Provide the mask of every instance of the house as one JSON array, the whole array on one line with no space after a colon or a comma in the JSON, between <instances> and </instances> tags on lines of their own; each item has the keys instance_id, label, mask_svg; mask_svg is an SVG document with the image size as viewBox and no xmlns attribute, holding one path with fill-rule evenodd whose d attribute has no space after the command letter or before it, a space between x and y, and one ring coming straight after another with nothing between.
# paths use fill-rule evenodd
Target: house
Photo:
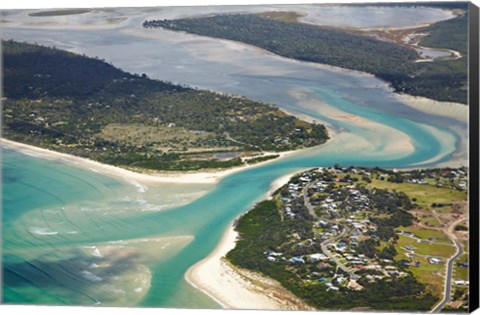
<instances>
[{"instance_id":1,"label":"house","mask_svg":"<svg viewBox=\"0 0 480 315\"><path fill-rule=\"evenodd\" d=\"M467 262L461 262L463 263L458 263L458 266L464 268L469 268L469 263Z\"/></svg>"},{"instance_id":2,"label":"house","mask_svg":"<svg viewBox=\"0 0 480 315\"><path fill-rule=\"evenodd\" d=\"M335 291L339 291L339 288L335 286L331 285L329 287L328 285L327 291L331 290Z\"/></svg>"},{"instance_id":3,"label":"house","mask_svg":"<svg viewBox=\"0 0 480 315\"><path fill-rule=\"evenodd\" d=\"M322 262L317 265L317 266L320 270L325 269L330 267L330 265L328 263Z\"/></svg>"},{"instance_id":4,"label":"house","mask_svg":"<svg viewBox=\"0 0 480 315\"><path fill-rule=\"evenodd\" d=\"M354 230L352 234L352 236L359 236L363 233L362 232L361 230L357 228L357 229Z\"/></svg>"},{"instance_id":5,"label":"house","mask_svg":"<svg viewBox=\"0 0 480 315\"><path fill-rule=\"evenodd\" d=\"M467 286L469 285L469 281L463 280L455 280L454 283L456 286Z\"/></svg>"},{"instance_id":6,"label":"house","mask_svg":"<svg viewBox=\"0 0 480 315\"><path fill-rule=\"evenodd\" d=\"M435 257L429 257L428 260L430 264L440 264L442 261L442 259Z\"/></svg>"},{"instance_id":7,"label":"house","mask_svg":"<svg viewBox=\"0 0 480 315\"><path fill-rule=\"evenodd\" d=\"M307 246L311 246L316 243L315 242L315 241L311 239L307 239L305 242L305 245Z\"/></svg>"},{"instance_id":8,"label":"house","mask_svg":"<svg viewBox=\"0 0 480 315\"><path fill-rule=\"evenodd\" d=\"M337 283L340 284L341 284L347 280L346 278L342 277L337 277L336 280Z\"/></svg>"},{"instance_id":9,"label":"house","mask_svg":"<svg viewBox=\"0 0 480 315\"><path fill-rule=\"evenodd\" d=\"M405 267L410 266L410 261L403 259L400 261L400 265Z\"/></svg>"},{"instance_id":10,"label":"house","mask_svg":"<svg viewBox=\"0 0 480 315\"><path fill-rule=\"evenodd\" d=\"M266 255L276 257L283 256L283 253L275 252L270 250L263 253L266 254Z\"/></svg>"},{"instance_id":11,"label":"house","mask_svg":"<svg viewBox=\"0 0 480 315\"><path fill-rule=\"evenodd\" d=\"M315 253L317 254L312 254L308 256L310 261L312 262L316 262L318 261L327 259L327 255L326 257L325 255L320 253Z\"/></svg>"},{"instance_id":12,"label":"house","mask_svg":"<svg viewBox=\"0 0 480 315\"><path fill-rule=\"evenodd\" d=\"M295 256L297 257L291 257L293 258L289 259L290 262L296 264L305 264L305 260L301 257Z\"/></svg>"},{"instance_id":13,"label":"house","mask_svg":"<svg viewBox=\"0 0 480 315\"><path fill-rule=\"evenodd\" d=\"M325 227L329 224L328 223L322 220L321 220L318 222L321 227Z\"/></svg>"},{"instance_id":14,"label":"house","mask_svg":"<svg viewBox=\"0 0 480 315\"><path fill-rule=\"evenodd\" d=\"M386 272L391 276L398 277L400 274L397 270L394 270Z\"/></svg>"},{"instance_id":15,"label":"house","mask_svg":"<svg viewBox=\"0 0 480 315\"><path fill-rule=\"evenodd\" d=\"M268 256L267 259L268 261L272 262L276 262L277 260L278 259L272 256Z\"/></svg>"}]
</instances>

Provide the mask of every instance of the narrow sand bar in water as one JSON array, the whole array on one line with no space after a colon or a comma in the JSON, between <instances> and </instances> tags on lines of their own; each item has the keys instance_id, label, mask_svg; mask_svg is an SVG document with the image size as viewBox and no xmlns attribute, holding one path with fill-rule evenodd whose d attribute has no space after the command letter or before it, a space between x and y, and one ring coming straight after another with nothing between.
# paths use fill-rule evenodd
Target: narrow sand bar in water
<instances>
[{"instance_id":1,"label":"narrow sand bar in water","mask_svg":"<svg viewBox=\"0 0 480 315\"><path fill-rule=\"evenodd\" d=\"M137 181L146 184L164 183L185 184L214 184L224 177L246 169L266 164L302 150L281 152L274 153L280 157L278 158L262 162L252 165L248 165L232 168L227 170L207 172L189 173L176 172L168 173L139 173L114 166L105 164L88 159L37 147L1 138L1 145L25 153L39 156L40 157L55 159L61 159L65 161L96 172L116 177L120 177L128 181ZM274 154L266 151L264 155L269 155Z\"/></svg>"}]
</instances>

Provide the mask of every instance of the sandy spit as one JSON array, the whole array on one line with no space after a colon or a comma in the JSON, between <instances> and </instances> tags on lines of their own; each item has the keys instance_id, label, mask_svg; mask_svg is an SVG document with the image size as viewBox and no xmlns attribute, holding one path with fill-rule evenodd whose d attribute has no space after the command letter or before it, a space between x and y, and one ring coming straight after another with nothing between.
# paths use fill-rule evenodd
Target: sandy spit
<instances>
[{"instance_id":1,"label":"sandy spit","mask_svg":"<svg viewBox=\"0 0 480 315\"><path fill-rule=\"evenodd\" d=\"M210 255L193 266L186 273L185 278L192 286L205 293L224 308L229 309L285 310L300 310L313 309L286 290L277 282L253 272L238 268L227 261L224 257L229 251L235 247L238 234L230 224L217 248Z\"/></svg>"},{"instance_id":2,"label":"sandy spit","mask_svg":"<svg viewBox=\"0 0 480 315\"><path fill-rule=\"evenodd\" d=\"M290 151L275 153L279 155L279 158L269 160L252 165L248 165L232 168L227 170L207 172L185 172L157 173L153 172L147 173L139 173L114 166L105 164L88 159L37 147L1 138L1 146L42 158L53 159L59 159L79 166L86 169L106 175L123 178L128 181L134 180L146 184L160 184L164 183L183 184L215 184L221 179L236 172L266 164L300 151L305 150Z\"/></svg>"}]
</instances>

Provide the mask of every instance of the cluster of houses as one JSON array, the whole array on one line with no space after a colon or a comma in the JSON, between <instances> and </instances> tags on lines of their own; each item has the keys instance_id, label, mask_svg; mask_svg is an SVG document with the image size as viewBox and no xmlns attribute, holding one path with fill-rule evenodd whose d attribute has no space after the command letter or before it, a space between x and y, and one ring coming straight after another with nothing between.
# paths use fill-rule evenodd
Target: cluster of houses
<instances>
[{"instance_id":1,"label":"cluster of houses","mask_svg":"<svg viewBox=\"0 0 480 315\"><path fill-rule=\"evenodd\" d=\"M265 251L265 259L273 263L283 263L292 268L304 265L310 272L305 276L309 280L324 282L326 290L336 291L343 287L360 291L363 287L355 281L362 278L368 282L374 282L382 279L407 276L402 267L420 267L421 263L415 259L416 254L414 246L404 246L405 254L408 258L397 262L387 259L366 257L359 249L359 243L377 236L377 226L367 218L374 202L368 190L356 184L359 176L366 178L384 176L383 180L389 180L389 176L401 176L401 181L419 184L428 184L427 179L442 177L458 189L467 189L467 172L461 169L453 170L439 170L410 173L368 171L363 169L345 168L334 168L330 167L307 171L292 179L280 192L281 208L286 219L298 219L302 212L306 213L309 207L312 218L314 235L313 239L302 240L298 233L293 233L291 237L296 247L306 246L303 255ZM427 240L423 239L408 231L398 231L397 233L431 244L436 241L433 237ZM421 257L427 258L429 264L436 265L445 263L444 259L437 257ZM328 270L328 272L318 272L318 270ZM310 244L318 244L315 246L307 246ZM303 267L297 270L305 270Z\"/></svg>"},{"instance_id":2,"label":"cluster of houses","mask_svg":"<svg viewBox=\"0 0 480 315\"><path fill-rule=\"evenodd\" d=\"M366 274L365 278L370 282L390 277L399 277L406 276L407 273L400 271L393 260L385 259L375 259L369 258L362 254L357 253L356 247L347 246L345 242L339 242L339 243L330 245L335 252L335 257L339 260L344 261L344 266L348 268L353 273L360 271L364 271ZM373 271L369 275L368 271Z\"/></svg>"},{"instance_id":3,"label":"cluster of houses","mask_svg":"<svg viewBox=\"0 0 480 315\"><path fill-rule=\"evenodd\" d=\"M359 188L350 177L341 176L347 171L364 176L372 175L364 170L325 168L306 172L295 178L281 192L281 202L285 217L295 219L298 215L298 207L306 204L305 198L316 211L316 215L313 219L314 240L305 240L304 244L308 241L327 244L327 249L322 252L312 248L313 253L288 257L283 253L268 251L264 253L267 260L275 263L282 262L291 266L302 265L314 265L316 270L322 270L340 264L344 267L342 272L336 271L334 276L327 278L323 275L313 271L307 278L315 279L325 284L327 290L337 291L341 286L356 290L363 289L355 280L363 276L369 282L374 282L380 279L407 276L405 272L400 270L393 260L370 258L358 252L359 242L374 237L377 231L377 226L372 222L364 217L361 212L369 211L372 203L367 192ZM298 235L294 235L297 241L301 240ZM298 246L305 245L301 243L297 243Z\"/></svg>"},{"instance_id":4,"label":"cluster of houses","mask_svg":"<svg viewBox=\"0 0 480 315\"><path fill-rule=\"evenodd\" d=\"M402 176L407 179L405 180L409 183L424 185L428 184L427 179L431 179L435 180L435 185L442 187L446 187L452 189L456 189L462 191L468 190L468 172L466 168L461 168L459 169L424 170L420 172L415 172L414 174L408 173L402 173Z\"/></svg>"}]
</instances>

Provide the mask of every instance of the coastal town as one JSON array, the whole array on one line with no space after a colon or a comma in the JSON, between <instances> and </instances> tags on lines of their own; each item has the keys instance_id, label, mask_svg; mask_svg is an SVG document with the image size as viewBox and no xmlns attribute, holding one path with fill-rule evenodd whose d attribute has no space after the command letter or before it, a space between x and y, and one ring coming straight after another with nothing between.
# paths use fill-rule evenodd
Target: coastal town
<instances>
[{"instance_id":1,"label":"coastal town","mask_svg":"<svg viewBox=\"0 0 480 315\"><path fill-rule=\"evenodd\" d=\"M286 236L280 237L263 249L263 259L266 263L282 269L301 281L296 283L308 287L313 286L331 294L345 294L367 290L375 284L409 279L418 283L423 289L418 292L431 300L428 308L461 310L467 305L468 293L468 256L465 252L468 240L467 208L466 203L468 185L467 168L418 170L405 171L343 167L334 167L313 169L293 176L288 183L275 192L272 199L280 217L280 224Z\"/></svg>"},{"instance_id":2,"label":"coastal town","mask_svg":"<svg viewBox=\"0 0 480 315\"><path fill-rule=\"evenodd\" d=\"M476 38L471 25L478 22L478 8L471 2L430 2L412 3L340 3L177 6L65 8L2 9L2 137L2 262L0 304L14 307L28 305L202 309L377 312L467 313L478 309L477 253L469 251L478 234L478 173L474 135L478 126L470 119L479 105L472 101L476 87L471 64Z\"/></svg>"}]
</instances>

